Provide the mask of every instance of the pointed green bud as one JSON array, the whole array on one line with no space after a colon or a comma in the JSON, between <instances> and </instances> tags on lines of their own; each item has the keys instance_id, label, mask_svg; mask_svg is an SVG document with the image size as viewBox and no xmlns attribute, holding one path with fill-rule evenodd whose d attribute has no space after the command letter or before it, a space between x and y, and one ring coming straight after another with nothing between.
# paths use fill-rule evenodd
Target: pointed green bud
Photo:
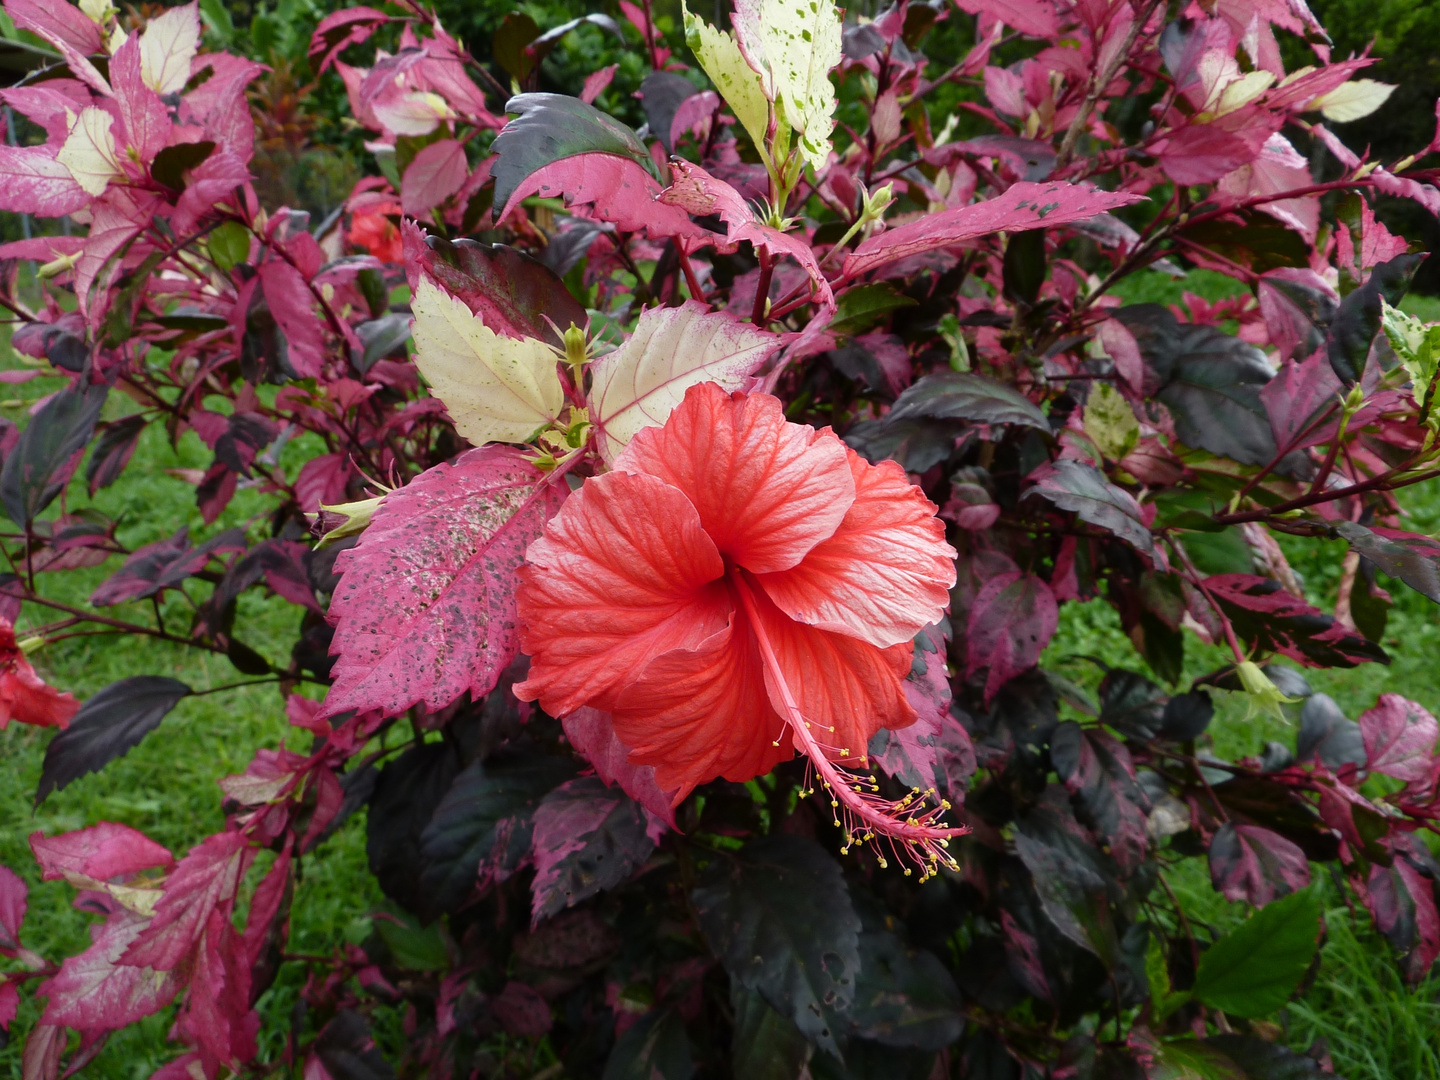
<instances>
[{"instance_id":1,"label":"pointed green bud","mask_svg":"<svg viewBox=\"0 0 1440 1080\"><path fill-rule=\"evenodd\" d=\"M862 219L868 222L880 220L894 200L894 192L893 183L887 183L872 193L867 193L863 196L862 211Z\"/></svg>"},{"instance_id":2,"label":"pointed green bud","mask_svg":"<svg viewBox=\"0 0 1440 1080\"><path fill-rule=\"evenodd\" d=\"M588 344L586 338L585 331L572 322L563 335L566 362L577 369L588 360Z\"/></svg>"},{"instance_id":3,"label":"pointed green bud","mask_svg":"<svg viewBox=\"0 0 1440 1080\"><path fill-rule=\"evenodd\" d=\"M19 651L27 656L39 650L45 643L45 639L40 636L31 636L17 642L17 647Z\"/></svg>"}]
</instances>

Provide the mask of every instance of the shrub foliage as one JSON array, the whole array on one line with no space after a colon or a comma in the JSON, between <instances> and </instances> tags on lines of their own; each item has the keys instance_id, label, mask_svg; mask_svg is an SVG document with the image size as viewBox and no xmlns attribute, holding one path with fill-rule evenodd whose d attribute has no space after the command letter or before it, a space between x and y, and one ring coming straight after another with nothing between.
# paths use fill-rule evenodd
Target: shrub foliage
<instances>
[{"instance_id":1,"label":"shrub foliage","mask_svg":"<svg viewBox=\"0 0 1440 1080\"><path fill-rule=\"evenodd\" d=\"M256 129L246 92L261 64L202 48L196 4L126 21L108 3L5 0L15 25L43 43L45 62L0 98L35 127L34 144L0 146L0 208L85 226L5 244L1 300L29 368L69 382L1 438L0 501L16 529L0 538L0 719L60 728L48 745L37 803L166 731L165 716L194 691L174 678L136 673L82 702L45 683L26 659L47 642L85 630L147 635L227 657L243 677L275 683L297 733L222 781L227 827L175 855L130 827L110 822L30 841L45 879L66 879L98 919L89 949L70 957L37 955L24 944L25 885L0 869L0 1021L13 1021L21 993L43 1001L40 1023L25 1034L24 1076L46 1080L82 1070L111 1032L174 1004L176 1057L157 1076L1295 1077L1329 1069L1323 1050L1290 1051L1267 1020L1294 992L1316 955L1322 863L1395 948L1396 963L1419 980L1440 954L1439 869L1421 835L1440 816L1437 722L1392 693L1355 719L1278 659L1314 669L1388 662L1380 643L1390 599L1376 572L1440 602L1440 543L1404 529L1394 491L1438 475L1440 331L1397 310L1422 257L1373 212L1376 197L1402 198L1440 215L1426 156L1440 138L1398 161L1352 150L1328 125L1383 115L1390 89L1334 55L1302 0L907 0L850 23L832 4L737 0L727 27L686 12L685 49L673 52L645 3L542 31L515 14L495 35L495 65L479 65L423 6L351 7L322 21L309 48L315 70L339 72L376 174L356 185L338 218L262 207L252 182ZM192 481L211 524L243 485L269 498L270 515L250 525L132 550L84 503L123 474L150 425L214 452ZM365 809L369 865L395 912L362 944L297 956L286 947L306 861L357 810ZM706 636L669 611L669 650L595 661L624 634L642 569L718 538L728 606ZM598 108L615 68L597 70L579 97L533 92L546 53L580 22L640 49L650 72L638 131ZM1108 668L1095 698L1038 664L1063 603L1111 604L1149 674ZM699 526L675 510L578 536L621 491L665 489L689 459L735 486ZM1296 748L1221 761L1198 745L1213 717L1212 693L1245 694L1253 711L1299 717ZM1178 859L1205 856L1216 890L1255 913L1234 934L1215 939L1186 917L1165 872ZM1244 295L1172 306L1121 304L1114 289L1137 272L1177 272L1180 263L1233 276ZM1350 550L1333 614L1306 600L1274 534L1343 539ZM295 608L293 649L285 667L245 643L237 604L247 591L282 597ZM719 426L726 408L767 429L776 461L797 438L793 495L756 448L724 458ZM257 1006L283 964L308 973L288 1033L262 1042ZM45 575L122 560L86 607L49 595ZM684 659L753 633L707 686L683 682ZM876 519L908 554L869 545L849 502L828 505L817 476ZM730 562L727 534L765 504L774 530ZM1220 646L1223 666L1181 687L1187 641ZM958 23L974 44L949 67L927 61L926 45ZM372 1020L402 1015L405 1043L388 1061L373 1044ZM157 598L179 590L195 601L191 626L165 625ZM322 451L288 472L278 450L299 436ZM858 731L869 746L839 747L810 731ZM26 303L17 272L29 260L44 284Z\"/></svg>"}]
</instances>

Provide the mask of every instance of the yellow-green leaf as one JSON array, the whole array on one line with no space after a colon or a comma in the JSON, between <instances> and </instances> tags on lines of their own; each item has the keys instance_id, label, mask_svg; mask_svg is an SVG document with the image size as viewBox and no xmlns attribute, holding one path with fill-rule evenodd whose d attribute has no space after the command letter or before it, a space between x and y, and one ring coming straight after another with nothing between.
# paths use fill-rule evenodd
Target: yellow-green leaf
<instances>
[{"instance_id":1,"label":"yellow-green leaf","mask_svg":"<svg viewBox=\"0 0 1440 1080\"><path fill-rule=\"evenodd\" d=\"M57 160L68 169L78 184L93 197L103 194L111 180L125 176L118 158L116 145L111 129L114 120L109 113L97 107L85 107L73 122L64 144L57 155Z\"/></svg>"},{"instance_id":2,"label":"yellow-green leaf","mask_svg":"<svg viewBox=\"0 0 1440 1080\"><path fill-rule=\"evenodd\" d=\"M824 166L831 150L831 137L835 124L836 93L829 73L842 59L842 27L840 13L832 0L737 0L733 19L739 44L745 56L768 76L777 108L800 137L798 147L803 158L817 170Z\"/></svg>"},{"instance_id":3,"label":"yellow-green leaf","mask_svg":"<svg viewBox=\"0 0 1440 1080\"><path fill-rule=\"evenodd\" d=\"M477 446L492 442L525 442L558 419L564 407L564 392L556 372L557 355L539 340L496 335L461 301L447 293L428 278L422 276L412 304L416 363L435 395L444 403L460 434Z\"/></svg>"},{"instance_id":4,"label":"yellow-green leaf","mask_svg":"<svg viewBox=\"0 0 1440 1080\"><path fill-rule=\"evenodd\" d=\"M1389 343L1412 380L1412 394L1418 406L1423 407L1430 387L1440 366L1440 324L1428 324L1391 306L1382 298L1382 325Z\"/></svg>"},{"instance_id":5,"label":"yellow-green leaf","mask_svg":"<svg viewBox=\"0 0 1440 1080\"><path fill-rule=\"evenodd\" d=\"M1107 459L1118 461L1126 456L1135 446L1139 436L1139 423L1127 401L1110 383L1096 381L1082 412L1082 421L1085 432Z\"/></svg>"},{"instance_id":6,"label":"yellow-green leaf","mask_svg":"<svg viewBox=\"0 0 1440 1080\"><path fill-rule=\"evenodd\" d=\"M763 88L761 75L752 68L741 52L733 35L716 29L686 9L684 13L686 40L701 66L751 138L762 156L766 156L765 140L770 116L770 105Z\"/></svg>"},{"instance_id":7,"label":"yellow-green leaf","mask_svg":"<svg viewBox=\"0 0 1440 1080\"><path fill-rule=\"evenodd\" d=\"M1359 79L1347 82L1311 102L1308 108L1321 111L1326 118L1335 122L1349 122L1368 116L1384 104L1397 87L1368 79Z\"/></svg>"}]
</instances>

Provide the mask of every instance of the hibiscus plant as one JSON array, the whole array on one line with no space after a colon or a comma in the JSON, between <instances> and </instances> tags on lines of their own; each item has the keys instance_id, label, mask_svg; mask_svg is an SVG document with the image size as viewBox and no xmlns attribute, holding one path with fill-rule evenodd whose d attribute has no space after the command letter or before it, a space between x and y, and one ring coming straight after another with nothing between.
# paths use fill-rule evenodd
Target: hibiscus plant
<instances>
[{"instance_id":1,"label":"hibiscus plant","mask_svg":"<svg viewBox=\"0 0 1440 1080\"><path fill-rule=\"evenodd\" d=\"M256 200L248 88L262 65L204 48L196 3L140 20L101 0L4 0L9 19L44 43L33 70L0 96L35 136L0 148L0 209L70 223L0 248L0 294L23 370L68 381L3 432L0 721L51 726L37 802L169 730L164 718L195 690L172 677L136 673L79 702L40 677L46 644L86 630L153 637L226 657L249 682L273 682L295 735L221 781L227 826L181 855L114 821L30 840L44 880L68 880L97 921L83 953L44 957L26 945L24 882L0 868L0 1024L33 994L40 1020L21 1037L26 1080L82 1074L114 1031L173 1005L174 1059L154 1076L455 1077L1296 1077L1330 1070L1323 1048L1291 1050L1272 1021L1317 955L1320 864L1418 980L1440 954L1439 867L1424 838L1440 815L1436 718L1396 693L1351 719L1298 670L1385 663L1386 575L1440 603L1440 541L1405 530L1396 490L1440 475L1440 330L1398 309L1422 255L1376 217L1380 196L1440 210L1428 145L1401 161L1375 161L1329 128L1382 111L1391 88L1364 77L1370 57L1338 58L1302 0L902 0L865 19L818 1L744 0L670 24L629 0L587 20L645 51L641 129L626 125L606 67L575 96L533 92L542 60L574 23L545 32L517 14L480 63L416 0L331 14L313 36L311 66L342 78L375 168L326 222ZM202 440L214 462L192 478L203 521L214 524L242 485L270 500L263 520L128 550L88 498L120 478L149 427ZM286 940L308 859L363 807L370 869L392 906L368 938L301 955ZM1064 603L1110 604L1136 652L1133 669L1106 667L1094 697L1041 661ZM1296 724L1295 741L1237 761L1216 757L1207 732L1219 693ZM1275 535L1348 544L1333 612L1312 606ZM1245 287L1220 303L1123 304L1128 281L1216 269ZM1227 936L1186 912L1166 873L1200 859L1219 893L1254 913ZM247 645L238 600L252 591L294 606L294 649L278 661ZM85 606L58 600L49 575L115 561ZM160 618L167 592L194 603L189 627ZM299 999L270 992L286 966Z\"/></svg>"}]
</instances>

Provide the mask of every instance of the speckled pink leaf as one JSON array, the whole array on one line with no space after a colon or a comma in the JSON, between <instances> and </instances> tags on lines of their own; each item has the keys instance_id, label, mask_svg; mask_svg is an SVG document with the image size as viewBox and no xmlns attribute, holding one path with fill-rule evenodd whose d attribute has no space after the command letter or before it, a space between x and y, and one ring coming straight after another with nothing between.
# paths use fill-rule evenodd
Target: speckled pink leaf
<instances>
[{"instance_id":1,"label":"speckled pink leaf","mask_svg":"<svg viewBox=\"0 0 1440 1080\"><path fill-rule=\"evenodd\" d=\"M320 715L327 718L349 709L396 715L421 700L432 712L448 705L468 690L476 700L491 690L518 650L514 593L517 571L527 548L569 492L564 482L548 482L518 449L497 445L470 450L451 463L438 465L386 497L356 547L340 554L335 567L342 576L328 615L335 622L333 684Z\"/></svg>"},{"instance_id":2,"label":"speckled pink leaf","mask_svg":"<svg viewBox=\"0 0 1440 1080\"><path fill-rule=\"evenodd\" d=\"M102 822L92 827L48 838L38 831L29 837L32 850L41 868L43 880L48 881L78 877L104 881L158 867L168 867L174 860L169 851L131 827L113 822Z\"/></svg>"},{"instance_id":3,"label":"speckled pink leaf","mask_svg":"<svg viewBox=\"0 0 1440 1080\"><path fill-rule=\"evenodd\" d=\"M79 210L91 201L91 196L80 187L67 167L56 160L56 148L47 146L23 147L0 146L0 209L15 213L30 213L45 217L59 217Z\"/></svg>"},{"instance_id":4,"label":"speckled pink leaf","mask_svg":"<svg viewBox=\"0 0 1440 1080\"><path fill-rule=\"evenodd\" d=\"M955 245L1002 231L1022 231L1076 222L1125 205L1146 201L1146 196L1106 192L1084 183L1054 182L1018 182L1002 194L985 201L932 214L867 239L844 261L845 278L854 278L870 270L910 256Z\"/></svg>"},{"instance_id":5,"label":"speckled pink leaf","mask_svg":"<svg viewBox=\"0 0 1440 1080\"><path fill-rule=\"evenodd\" d=\"M956 804L963 800L966 782L976 769L976 759L969 735L950 711L952 697L945 657L948 626L934 625L924 628L915 639L911 671L903 686L907 701L916 711L918 720L903 729L882 729L870 742L869 751L873 764L905 785L924 789L933 788Z\"/></svg>"},{"instance_id":6,"label":"speckled pink leaf","mask_svg":"<svg viewBox=\"0 0 1440 1080\"><path fill-rule=\"evenodd\" d=\"M150 968L119 963L121 957L145 928L147 920L123 908L111 915L88 950L65 961L59 973L40 987L37 993L50 999L41 1022L72 1027L82 1032L117 1029L158 1011L173 999L181 983L179 972L158 972Z\"/></svg>"},{"instance_id":7,"label":"speckled pink leaf","mask_svg":"<svg viewBox=\"0 0 1440 1080\"><path fill-rule=\"evenodd\" d=\"M1376 705L1361 715L1359 721L1369 769L1409 782L1420 782L1429 778L1434 769L1433 754L1440 730L1435 717L1421 706L1394 693L1380 694Z\"/></svg>"},{"instance_id":8,"label":"speckled pink leaf","mask_svg":"<svg viewBox=\"0 0 1440 1080\"><path fill-rule=\"evenodd\" d=\"M1058 610L1054 596L1045 581L1032 574L1017 571L993 576L980 587L970 612L966 638L967 678L983 669L988 669L984 692L987 703L1009 679L1035 665L1057 626Z\"/></svg>"}]
</instances>

